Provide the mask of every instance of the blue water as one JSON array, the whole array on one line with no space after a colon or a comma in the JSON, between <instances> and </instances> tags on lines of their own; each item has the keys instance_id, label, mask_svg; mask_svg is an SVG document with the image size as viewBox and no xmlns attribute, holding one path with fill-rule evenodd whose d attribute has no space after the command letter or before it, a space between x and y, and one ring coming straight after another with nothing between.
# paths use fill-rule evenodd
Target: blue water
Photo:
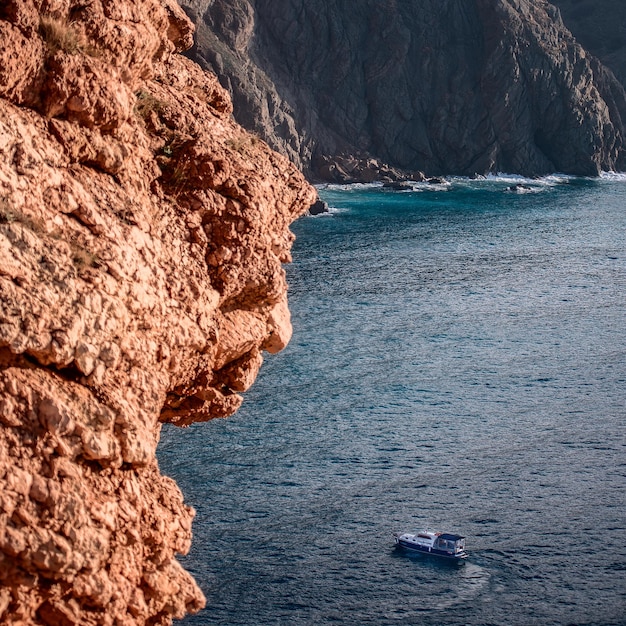
<instances>
[{"instance_id":1,"label":"blue water","mask_svg":"<svg viewBox=\"0 0 626 626\"><path fill-rule=\"evenodd\" d=\"M181 561L196 577L208 599L207 609L182 624L235 626L280 625L625 625L626 614L626 178L617 176L590 180L553 177L528 183L524 194L505 190L515 179L455 180L444 189L422 185L412 192L391 192L375 186L321 188L332 213L295 222L294 262L288 269L294 337L285 352L268 358L237 416L181 430L165 427L159 449L161 469L174 478L197 513L192 551ZM392 532L431 528L465 534L470 557L464 566L452 566L394 550Z\"/></svg>"}]
</instances>

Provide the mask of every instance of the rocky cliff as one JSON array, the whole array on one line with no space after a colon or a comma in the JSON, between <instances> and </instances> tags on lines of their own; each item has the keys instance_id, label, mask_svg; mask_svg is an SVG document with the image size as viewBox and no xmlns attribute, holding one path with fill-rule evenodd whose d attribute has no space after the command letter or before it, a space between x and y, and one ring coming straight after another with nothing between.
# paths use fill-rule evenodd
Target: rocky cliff
<instances>
[{"instance_id":1,"label":"rocky cliff","mask_svg":"<svg viewBox=\"0 0 626 626\"><path fill-rule=\"evenodd\" d=\"M560 9L564 23L584 48L600 59L602 63L612 70L623 86L626 86L626 3L621 0L552 0L552 3Z\"/></svg>"},{"instance_id":2,"label":"rocky cliff","mask_svg":"<svg viewBox=\"0 0 626 626\"><path fill-rule=\"evenodd\" d=\"M565 27L557 9L543 0L431 0L339 2L328 0L181 0L182 6L199 27L193 57L216 72L234 97L236 115L243 124L257 132L314 178L333 179L365 178L376 176L382 162L406 171L421 170L431 174L467 174L505 171L536 175L556 171L593 176L603 170L626 169L625 133L626 97L622 84L599 61L584 50Z\"/></svg>"},{"instance_id":3,"label":"rocky cliff","mask_svg":"<svg viewBox=\"0 0 626 626\"><path fill-rule=\"evenodd\" d=\"M215 78L178 53L192 44L192 24L171 0L6 0L0 4L0 623L28 625L166 624L204 606L203 594L175 558L189 549L193 514L173 481L161 475L154 455L162 422L184 425L234 412L261 365L263 351L276 352L288 342L291 331L282 264L289 261L292 238L288 225L313 202L315 194L293 165L233 122L229 97Z\"/></svg>"}]
</instances>

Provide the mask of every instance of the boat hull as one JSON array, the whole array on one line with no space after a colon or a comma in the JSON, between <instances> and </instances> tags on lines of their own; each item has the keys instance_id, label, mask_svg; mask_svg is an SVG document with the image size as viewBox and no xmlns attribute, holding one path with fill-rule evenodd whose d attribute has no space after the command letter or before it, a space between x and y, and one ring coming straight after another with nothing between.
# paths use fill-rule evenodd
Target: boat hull
<instances>
[{"instance_id":1,"label":"boat hull","mask_svg":"<svg viewBox=\"0 0 626 626\"><path fill-rule=\"evenodd\" d=\"M431 547L425 546L396 537L396 544L397 546L406 550L447 560L457 562L462 562L467 558L468 554L464 551L451 554L450 552Z\"/></svg>"}]
</instances>

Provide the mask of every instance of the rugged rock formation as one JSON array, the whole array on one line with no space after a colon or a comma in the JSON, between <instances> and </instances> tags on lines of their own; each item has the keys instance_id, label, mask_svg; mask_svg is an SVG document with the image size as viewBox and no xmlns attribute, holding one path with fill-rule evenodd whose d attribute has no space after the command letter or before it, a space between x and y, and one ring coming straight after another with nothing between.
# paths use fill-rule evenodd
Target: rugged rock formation
<instances>
[{"instance_id":1,"label":"rugged rock formation","mask_svg":"<svg viewBox=\"0 0 626 626\"><path fill-rule=\"evenodd\" d=\"M178 6L168 0L7 0L0 5L0 623L27 625L165 624L203 606L204 595L174 557L189 550L192 515L175 483L161 475L154 455L162 421L180 425L232 414L260 368L262 351L278 352L289 339L291 331L282 264L290 260L290 222L312 204L316 194L287 160L233 123L229 97L217 80L178 53L192 44L192 26Z\"/></svg>"},{"instance_id":2,"label":"rugged rock formation","mask_svg":"<svg viewBox=\"0 0 626 626\"><path fill-rule=\"evenodd\" d=\"M626 3L622 0L552 0L552 3L560 9L564 23L582 45L587 50L600 59L602 63L612 70L621 83L626 87Z\"/></svg>"},{"instance_id":3,"label":"rugged rock formation","mask_svg":"<svg viewBox=\"0 0 626 626\"><path fill-rule=\"evenodd\" d=\"M625 135L626 95L620 82L577 43L565 27L557 10L544 0L424 0L346 3L329 0L181 0L181 4L200 29L193 55L202 64L215 70L234 97L236 115L243 124L256 131L313 177L329 180L344 161L373 159L386 169L421 170L431 174L470 174L501 170L532 175L556 171L595 175L602 169L626 169Z\"/></svg>"}]
</instances>

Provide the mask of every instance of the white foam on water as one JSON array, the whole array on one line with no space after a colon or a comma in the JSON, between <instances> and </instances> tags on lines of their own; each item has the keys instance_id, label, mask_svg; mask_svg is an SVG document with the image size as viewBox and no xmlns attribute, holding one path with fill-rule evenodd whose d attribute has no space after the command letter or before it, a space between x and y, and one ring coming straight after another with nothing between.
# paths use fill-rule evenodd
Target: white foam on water
<instances>
[{"instance_id":1,"label":"white foam on water","mask_svg":"<svg viewBox=\"0 0 626 626\"><path fill-rule=\"evenodd\" d=\"M513 185L518 184L541 186L552 186L564 184L580 178L586 178L592 181L594 177L581 177L556 172L551 174L539 177L531 177L503 172L498 172L474 177L456 176L445 176L442 183L433 183L426 181L417 181L407 180L406 182L413 186L413 191L422 190L440 190L448 188L453 184L479 184L486 181ZM368 183L349 183L345 184L333 183L322 183L313 185L319 190L341 191L377 189L383 188L384 184L380 181ZM603 171L597 178L610 181L626 181L626 172ZM397 191L411 192L411 189L402 189Z\"/></svg>"},{"instance_id":2,"label":"white foam on water","mask_svg":"<svg viewBox=\"0 0 626 626\"><path fill-rule=\"evenodd\" d=\"M623 182L626 182L626 172L606 172L602 171L599 177L604 180Z\"/></svg>"},{"instance_id":3,"label":"white foam on water","mask_svg":"<svg viewBox=\"0 0 626 626\"><path fill-rule=\"evenodd\" d=\"M516 184L521 184L534 182L534 179L526 177L521 175L515 174L509 174L500 172L498 173L491 173L485 176L483 180L491 181L507 183Z\"/></svg>"},{"instance_id":4,"label":"white foam on water","mask_svg":"<svg viewBox=\"0 0 626 626\"><path fill-rule=\"evenodd\" d=\"M313 185L316 189L320 190L341 191L362 190L382 188L383 184L382 182L373 182L371 183L350 183L346 184L332 183L324 183Z\"/></svg>"},{"instance_id":5,"label":"white foam on water","mask_svg":"<svg viewBox=\"0 0 626 626\"><path fill-rule=\"evenodd\" d=\"M306 217L318 219L319 218L326 218L331 217L338 214L345 213L349 212L349 209L329 206L327 211L314 215L307 214Z\"/></svg>"},{"instance_id":6,"label":"white foam on water","mask_svg":"<svg viewBox=\"0 0 626 626\"><path fill-rule=\"evenodd\" d=\"M446 179L444 182L438 183L431 183L427 181L414 183L414 191L447 191L451 189L452 185L450 181Z\"/></svg>"},{"instance_id":7,"label":"white foam on water","mask_svg":"<svg viewBox=\"0 0 626 626\"><path fill-rule=\"evenodd\" d=\"M521 175L504 173L488 174L485 178L488 181L516 184L548 186L553 186L562 184L566 184L578 177L560 173L555 173L539 177L526 177Z\"/></svg>"}]
</instances>

